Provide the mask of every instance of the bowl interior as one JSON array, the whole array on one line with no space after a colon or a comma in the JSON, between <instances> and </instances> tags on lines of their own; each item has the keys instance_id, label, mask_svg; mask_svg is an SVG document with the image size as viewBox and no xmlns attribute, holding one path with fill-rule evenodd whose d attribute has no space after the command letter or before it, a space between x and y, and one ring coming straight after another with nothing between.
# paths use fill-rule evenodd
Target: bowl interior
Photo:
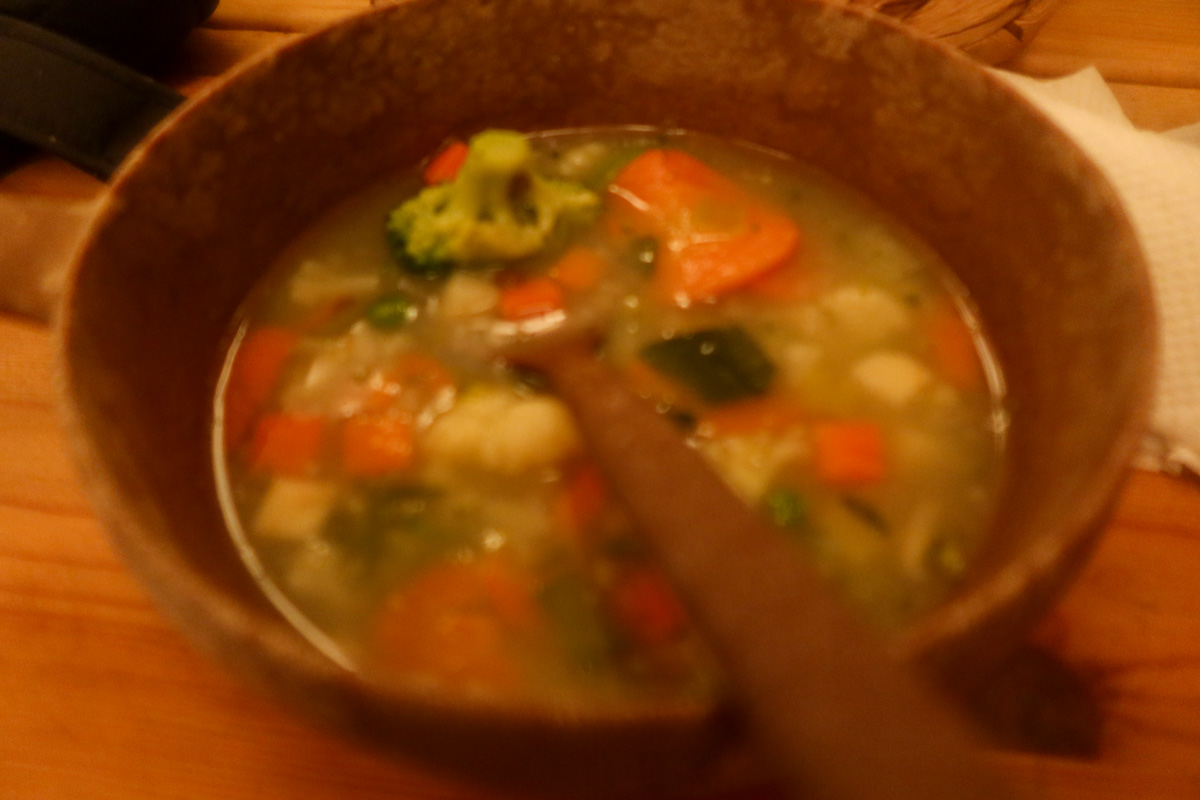
<instances>
[{"instance_id":1,"label":"bowl interior","mask_svg":"<svg viewBox=\"0 0 1200 800\"><path fill-rule=\"evenodd\" d=\"M344 673L317 654L264 600L225 533L212 476L212 394L230 323L245 295L284 245L321 212L385 172L410 166L450 136L495 126L531 130L623 123L683 128L754 142L815 164L876 200L937 250L973 295L1003 371L1011 420L1000 510L971 581L962 593L899 638L898 651L947 674L964 674L1014 643L1084 556L1112 497L1145 415L1153 363L1153 317L1144 265L1125 219L1098 172L1038 114L975 65L877 20L809 1L651 0L421 0L378 9L283 48L189 105L137 151L119 175L75 271L62 323L66 411L98 511L161 605L202 645L311 715L372 740L490 779L618 791L679 784L711 770L733 732L718 709L675 707L634 719L603 713L565 725L561 715L453 702ZM543 753L533 777L525 754L533 746Z\"/></svg>"}]
</instances>

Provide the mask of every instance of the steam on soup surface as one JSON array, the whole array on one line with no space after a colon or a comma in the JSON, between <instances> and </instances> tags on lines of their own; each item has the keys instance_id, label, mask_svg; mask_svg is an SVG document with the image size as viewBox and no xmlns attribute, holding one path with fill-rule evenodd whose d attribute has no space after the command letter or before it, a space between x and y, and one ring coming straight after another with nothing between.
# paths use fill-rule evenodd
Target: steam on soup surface
<instances>
[{"instance_id":1,"label":"steam on soup surface","mask_svg":"<svg viewBox=\"0 0 1200 800\"><path fill-rule=\"evenodd\" d=\"M218 398L218 464L227 511L249 564L287 615L344 664L396 672L453 691L533 695L585 702L711 694L720 680L678 601L588 457L565 407L536 376L512 368L495 356L487 341L585 314L602 318L601 357L668 417L745 501L773 520L866 614L883 625L900 626L941 599L960 578L990 511L999 464L999 406L969 306L940 263L876 210L823 176L771 153L691 134L615 129L523 136L495 131L452 145L415 171L352 199L295 242L245 309Z\"/></svg>"}]
</instances>

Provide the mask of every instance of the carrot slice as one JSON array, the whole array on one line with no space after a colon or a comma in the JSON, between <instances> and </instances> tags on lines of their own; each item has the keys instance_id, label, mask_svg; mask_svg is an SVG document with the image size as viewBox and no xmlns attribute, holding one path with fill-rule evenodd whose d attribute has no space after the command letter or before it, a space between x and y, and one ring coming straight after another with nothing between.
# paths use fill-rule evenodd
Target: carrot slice
<instances>
[{"instance_id":1,"label":"carrot slice","mask_svg":"<svg viewBox=\"0 0 1200 800\"><path fill-rule=\"evenodd\" d=\"M799 240L795 225L784 216L762 208L750 208L747 212L741 229L730 233L726 239L710 240L697 239L668 252L657 275L658 284L667 297L686 302L717 297L740 287L785 263L795 251Z\"/></svg>"},{"instance_id":2,"label":"carrot slice","mask_svg":"<svg viewBox=\"0 0 1200 800\"><path fill-rule=\"evenodd\" d=\"M534 597L533 582L529 574L513 566L511 562L494 556L478 564L479 578L488 602L498 618L508 629L523 633L537 633L541 627L542 619Z\"/></svg>"},{"instance_id":3,"label":"carrot slice","mask_svg":"<svg viewBox=\"0 0 1200 800\"><path fill-rule=\"evenodd\" d=\"M596 465L589 461L583 461L565 478L565 483L555 508L555 518L573 536L578 537L585 533L599 517L608 502L608 490L606 482Z\"/></svg>"},{"instance_id":4,"label":"carrot slice","mask_svg":"<svg viewBox=\"0 0 1200 800\"><path fill-rule=\"evenodd\" d=\"M703 435L713 437L750 435L758 433L782 433L795 428L804 421L804 417L796 403L778 397L768 396L724 404L714 407L702 416L698 423L697 432Z\"/></svg>"},{"instance_id":5,"label":"carrot slice","mask_svg":"<svg viewBox=\"0 0 1200 800\"><path fill-rule=\"evenodd\" d=\"M878 424L867 421L838 421L818 423L813 428L813 443L815 464L818 477L826 483L834 485L860 485L878 482L886 475L886 456L883 435Z\"/></svg>"},{"instance_id":6,"label":"carrot slice","mask_svg":"<svg viewBox=\"0 0 1200 800\"><path fill-rule=\"evenodd\" d=\"M548 278L541 277L527 280L502 289L499 301L500 316L508 320L521 320L564 309L564 297L562 289L557 283Z\"/></svg>"},{"instance_id":7,"label":"carrot slice","mask_svg":"<svg viewBox=\"0 0 1200 800\"><path fill-rule=\"evenodd\" d=\"M686 631L687 618L683 608L666 579L656 571L636 567L619 576L613 587L610 599L614 614L628 633L640 644L651 647L664 644L676 639Z\"/></svg>"},{"instance_id":8,"label":"carrot slice","mask_svg":"<svg viewBox=\"0 0 1200 800\"><path fill-rule=\"evenodd\" d=\"M612 183L612 191L664 227L677 226L706 196L717 196L733 190L733 185L717 172L699 160L679 150L660 148L645 151L630 162L617 174Z\"/></svg>"},{"instance_id":9,"label":"carrot slice","mask_svg":"<svg viewBox=\"0 0 1200 800\"><path fill-rule=\"evenodd\" d=\"M422 178L427 186L451 181L456 177L467 157L469 150L468 145L461 141L454 141L449 144L431 159L422 174Z\"/></svg>"},{"instance_id":10,"label":"carrot slice","mask_svg":"<svg viewBox=\"0 0 1200 800\"><path fill-rule=\"evenodd\" d=\"M375 626L375 649L380 660L392 667L415 673L429 673L451 686L484 685L499 689L513 689L520 684L520 671L512 651L522 636L540 628L540 619L527 576L496 558L480 563L445 563L430 568L396 593L383 605Z\"/></svg>"},{"instance_id":11,"label":"carrot slice","mask_svg":"<svg viewBox=\"0 0 1200 800\"><path fill-rule=\"evenodd\" d=\"M550 270L548 274L551 279L565 289L577 292L585 291L593 288L604 274L607 265L604 258L593 249L582 247L574 247L563 254Z\"/></svg>"},{"instance_id":12,"label":"carrot slice","mask_svg":"<svg viewBox=\"0 0 1200 800\"><path fill-rule=\"evenodd\" d=\"M953 385L965 391L975 391L982 387L984 376L980 357L973 334L963 317L955 308L944 306L933 311L929 317L928 328L934 363L942 375Z\"/></svg>"},{"instance_id":13,"label":"carrot slice","mask_svg":"<svg viewBox=\"0 0 1200 800\"><path fill-rule=\"evenodd\" d=\"M341 450L342 466L348 475L356 477L377 477L409 469L414 461L414 447L412 427L408 419L393 415L365 415L348 418L342 428Z\"/></svg>"},{"instance_id":14,"label":"carrot slice","mask_svg":"<svg viewBox=\"0 0 1200 800\"><path fill-rule=\"evenodd\" d=\"M292 476L307 476L315 472L319 462L324 440L326 421L320 416L279 413L271 413L262 416L255 427L251 443L250 462L252 469Z\"/></svg>"},{"instance_id":15,"label":"carrot slice","mask_svg":"<svg viewBox=\"0 0 1200 800\"><path fill-rule=\"evenodd\" d=\"M780 267L755 277L744 285L744 290L756 297L772 303L792 303L812 299L818 292L818 281L812 270L807 267L808 259L803 259L806 266L802 266L797 258L793 257Z\"/></svg>"},{"instance_id":16,"label":"carrot slice","mask_svg":"<svg viewBox=\"0 0 1200 800\"><path fill-rule=\"evenodd\" d=\"M726 294L785 264L796 252L800 239L799 230L788 217L753 197L711 167L684 152L668 149L653 149L641 154L620 171L610 187L613 194L646 218L656 235L664 241L656 274L657 285L666 298L681 305Z\"/></svg>"},{"instance_id":17,"label":"carrot slice","mask_svg":"<svg viewBox=\"0 0 1200 800\"><path fill-rule=\"evenodd\" d=\"M255 418L272 394L299 339L298 332L279 326L264 326L252 330L246 335L234 356L224 398L224 436L227 450L237 448L243 443L253 424Z\"/></svg>"}]
</instances>

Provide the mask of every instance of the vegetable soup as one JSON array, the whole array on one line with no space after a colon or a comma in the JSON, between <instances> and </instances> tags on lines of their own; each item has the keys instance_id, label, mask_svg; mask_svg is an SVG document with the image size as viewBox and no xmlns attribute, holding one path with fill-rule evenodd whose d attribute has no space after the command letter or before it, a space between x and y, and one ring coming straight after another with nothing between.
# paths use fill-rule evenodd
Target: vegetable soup
<instances>
[{"instance_id":1,"label":"vegetable soup","mask_svg":"<svg viewBox=\"0 0 1200 800\"><path fill-rule=\"evenodd\" d=\"M680 604L584 448L569 412L538 376L499 357L496 343L582 319L601 332L597 355L672 422L740 497L775 523L865 614L883 626L900 627L953 591L986 527L998 479L1004 420L999 385L967 298L935 256L867 202L821 174L771 152L693 134L639 129L604 129L533 135L494 130L448 145L420 167L351 199L297 240L248 303L226 365L217 402L217 466L226 514L247 562L284 614L336 659L350 668L381 669L449 691L548 697L579 703L715 693L721 678Z\"/></svg>"}]
</instances>

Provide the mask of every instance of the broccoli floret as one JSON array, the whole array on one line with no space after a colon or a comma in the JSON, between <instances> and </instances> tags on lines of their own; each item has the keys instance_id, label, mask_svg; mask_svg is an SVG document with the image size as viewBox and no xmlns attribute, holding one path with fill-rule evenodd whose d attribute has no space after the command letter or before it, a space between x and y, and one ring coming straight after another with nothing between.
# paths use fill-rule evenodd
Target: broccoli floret
<instances>
[{"instance_id":1,"label":"broccoli floret","mask_svg":"<svg viewBox=\"0 0 1200 800\"><path fill-rule=\"evenodd\" d=\"M428 187L392 211L387 220L387 233L394 255L409 271L428 277L442 277L456 264L517 260L540 251L559 224L590 220L601 204L598 195L579 185L535 173L533 148L524 135L513 131L489 130L472 137L466 159L453 181Z\"/></svg>"}]
</instances>

